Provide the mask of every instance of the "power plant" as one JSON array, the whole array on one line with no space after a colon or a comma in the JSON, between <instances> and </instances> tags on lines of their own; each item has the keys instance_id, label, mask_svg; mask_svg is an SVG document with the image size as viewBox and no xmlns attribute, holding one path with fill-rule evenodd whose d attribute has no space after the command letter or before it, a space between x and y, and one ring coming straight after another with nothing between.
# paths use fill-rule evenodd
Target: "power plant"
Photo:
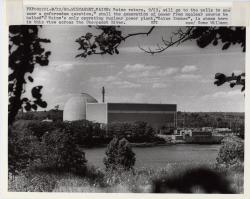
<instances>
[{"instance_id":1,"label":"power plant","mask_svg":"<svg viewBox=\"0 0 250 199\"><path fill-rule=\"evenodd\" d=\"M97 100L88 94L86 93L81 93L81 94L74 96L67 101L64 107L63 116L63 120L66 121L73 121L82 120L86 119L86 104L89 103L97 103Z\"/></svg>"},{"instance_id":2,"label":"power plant","mask_svg":"<svg viewBox=\"0 0 250 199\"><path fill-rule=\"evenodd\" d=\"M164 127L174 128L176 127L177 105L175 104L159 104L137 103L117 103L105 102L105 89L106 88L102 87L102 103L98 103L98 101L93 97L86 93L82 93L71 98L67 101L64 108L63 117L63 121L68 121L87 120L104 124L116 123L133 123L137 121L142 121L146 122L154 128L156 129L160 129Z\"/></svg>"}]
</instances>

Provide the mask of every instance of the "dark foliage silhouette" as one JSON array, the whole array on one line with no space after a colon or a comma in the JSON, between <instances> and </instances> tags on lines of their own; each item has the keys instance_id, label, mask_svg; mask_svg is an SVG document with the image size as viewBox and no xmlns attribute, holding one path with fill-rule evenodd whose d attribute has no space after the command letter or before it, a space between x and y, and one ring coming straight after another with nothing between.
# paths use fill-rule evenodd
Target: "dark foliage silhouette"
<instances>
[{"instance_id":1,"label":"dark foliage silhouette","mask_svg":"<svg viewBox=\"0 0 250 199\"><path fill-rule=\"evenodd\" d=\"M225 74L221 73L216 73L215 76L216 81L214 83L215 85L220 86L225 83L228 82L231 88L236 87L234 86L238 85L242 86L241 90L242 92L245 91L245 73L241 73L240 75L235 75L233 72L231 76L226 76Z\"/></svg>"},{"instance_id":2,"label":"dark foliage silhouette","mask_svg":"<svg viewBox=\"0 0 250 199\"><path fill-rule=\"evenodd\" d=\"M48 57L50 56L51 52L44 49L41 45L43 43L49 43L51 40L43 39L38 37L39 26L29 26L23 25L19 26L9 26L9 69L10 69L8 89L9 101L9 107L8 111L9 117L9 124L13 124L15 117L20 109L23 108L27 111L33 110L37 110L38 106L44 108L48 105L46 102L42 100L42 96L41 92L42 86L36 86L32 88L31 94L33 99L29 99L22 96L25 92L25 85L28 81L32 83L34 81L31 74L34 70L36 64L42 66L46 66L49 62Z\"/></svg>"},{"instance_id":3,"label":"dark foliage silhouette","mask_svg":"<svg viewBox=\"0 0 250 199\"><path fill-rule=\"evenodd\" d=\"M122 35L122 31L116 26L96 26L95 28L100 31L100 35L93 35L93 34L89 32L82 36L75 40L81 46L77 49L81 51L80 55L79 53L76 57L81 57L85 58L90 55L98 54L102 55L107 54L111 55L115 54L119 54L119 52L118 48L122 42L129 38L130 37L140 35L147 35L147 36L151 33L154 28L154 27L149 28L149 31L147 32L132 33L124 36Z\"/></svg>"},{"instance_id":4,"label":"dark foliage silhouette","mask_svg":"<svg viewBox=\"0 0 250 199\"><path fill-rule=\"evenodd\" d=\"M225 194L230 193L234 193L230 186L230 182L227 180L225 176L220 173L211 170L206 168L193 168L195 169L190 169L179 175L171 177L158 179L153 182L153 188L152 192L155 193L165 193L169 192L182 193L192 193L198 190L201 191L205 193L221 193Z\"/></svg>"}]
</instances>

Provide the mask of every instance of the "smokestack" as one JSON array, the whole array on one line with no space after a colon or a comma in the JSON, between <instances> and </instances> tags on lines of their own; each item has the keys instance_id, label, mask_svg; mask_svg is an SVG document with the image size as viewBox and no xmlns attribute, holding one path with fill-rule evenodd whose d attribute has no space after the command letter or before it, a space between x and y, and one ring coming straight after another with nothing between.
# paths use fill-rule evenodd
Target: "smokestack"
<instances>
[{"instance_id":1,"label":"smokestack","mask_svg":"<svg viewBox=\"0 0 250 199\"><path fill-rule=\"evenodd\" d=\"M105 89L106 88L102 87L102 102L105 103Z\"/></svg>"}]
</instances>

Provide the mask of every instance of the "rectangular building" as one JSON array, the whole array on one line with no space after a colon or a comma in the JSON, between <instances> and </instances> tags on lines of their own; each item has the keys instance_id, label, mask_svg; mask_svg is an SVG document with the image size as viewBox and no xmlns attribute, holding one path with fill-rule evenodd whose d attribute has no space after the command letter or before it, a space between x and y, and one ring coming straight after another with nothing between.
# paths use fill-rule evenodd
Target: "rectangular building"
<instances>
[{"instance_id":1,"label":"rectangular building","mask_svg":"<svg viewBox=\"0 0 250 199\"><path fill-rule=\"evenodd\" d=\"M91 121L109 124L118 122L120 123L124 122L125 123L133 123L139 121L146 122L154 128L159 129L164 127L168 127L172 128L176 127L176 121L177 104L156 104L134 103L101 103L103 104L97 103L87 103L86 108L86 119Z\"/></svg>"}]
</instances>

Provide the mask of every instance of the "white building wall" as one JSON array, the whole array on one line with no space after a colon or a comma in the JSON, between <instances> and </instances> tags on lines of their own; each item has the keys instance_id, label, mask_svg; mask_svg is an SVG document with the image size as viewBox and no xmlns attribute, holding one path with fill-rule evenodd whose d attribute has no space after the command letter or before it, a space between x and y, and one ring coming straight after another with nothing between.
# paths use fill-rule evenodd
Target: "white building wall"
<instances>
[{"instance_id":1,"label":"white building wall","mask_svg":"<svg viewBox=\"0 0 250 199\"><path fill-rule=\"evenodd\" d=\"M86 119L93 122L102 123L107 124L107 104L105 103L87 103L86 106Z\"/></svg>"}]
</instances>

